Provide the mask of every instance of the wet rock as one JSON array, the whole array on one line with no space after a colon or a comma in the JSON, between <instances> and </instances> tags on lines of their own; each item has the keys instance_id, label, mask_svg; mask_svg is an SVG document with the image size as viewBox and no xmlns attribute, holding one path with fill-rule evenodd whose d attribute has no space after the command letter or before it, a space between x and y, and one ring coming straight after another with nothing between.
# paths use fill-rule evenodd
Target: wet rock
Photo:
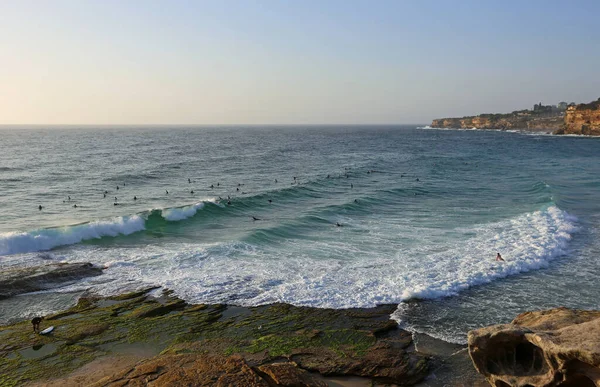
<instances>
[{"instance_id":1,"label":"wet rock","mask_svg":"<svg viewBox=\"0 0 600 387\"><path fill-rule=\"evenodd\" d=\"M93 336L99 335L106 331L111 325L104 323L102 324L91 324L86 326L78 327L79 328L68 332L68 334L64 338L67 344L73 344L78 342L88 337Z\"/></svg>"},{"instance_id":2,"label":"wet rock","mask_svg":"<svg viewBox=\"0 0 600 387\"><path fill-rule=\"evenodd\" d=\"M0 273L0 299L4 299L10 297L20 294L43 290L58 286L63 283L83 278L102 274L102 269L94 266L90 263L59 263L53 264L8 270Z\"/></svg>"},{"instance_id":3,"label":"wet rock","mask_svg":"<svg viewBox=\"0 0 600 387\"><path fill-rule=\"evenodd\" d=\"M301 387L327 387L327 383L317 379L316 377L308 372L297 367L295 363L286 362L282 363L278 363L266 364L258 367L258 370L261 372L271 385L278 386Z\"/></svg>"},{"instance_id":4,"label":"wet rock","mask_svg":"<svg viewBox=\"0 0 600 387\"><path fill-rule=\"evenodd\" d=\"M422 380L427 374L427 363L424 357L418 354L410 353L397 349L384 341L372 347L362 356L353 356L346 353L341 354L324 348L305 349L294 354L289 358L297 363L299 367L328 376L332 375L341 376L357 376L373 378L380 381L402 385L412 385Z\"/></svg>"},{"instance_id":5,"label":"wet rock","mask_svg":"<svg viewBox=\"0 0 600 387\"><path fill-rule=\"evenodd\" d=\"M269 387L268 383L249 367L241 357L237 356L224 357L194 354L172 355L160 356L140 363L134 367L98 381L95 385L111 387L126 386L223 386Z\"/></svg>"},{"instance_id":6,"label":"wet rock","mask_svg":"<svg viewBox=\"0 0 600 387\"><path fill-rule=\"evenodd\" d=\"M485 376L491 385L496 387L517 386L543 387L558 386L565 387L572 386L589 387L600 386L600 311L585 311L559 308L550 310L520 314L511 324L498 325L470 331L468 337L469 353L476 369Z\"/></svg>"},{"instance_id":7,"label":"wet rock","mask_svg":"<svg viewBox=\"0 0 600 387\"><path fill-rule=\"evenodd\" d=\"M163 305L161 304L150 304L146 307L135 310L132 314L133 317L144 318L161 316L169 313L173 311L178 310L184 309L187 305L184 300L174 300L176 301L169 302Z\"/></svg>"},{"instance_id":8,"label":"wet rock","mask_svg":"<svg viewBox=\"0 0 600 387\"><path fill-rule=\"evenodd\" d=\"M130 352L147 360L135 365L129 364L114 370L97 370L87 376L86 385L92 385L107 376L100 385L203 385L284 386L321 385L320 377L310 372L320 372L329 376L361 376L377 382L411 385L424 378L428 370L428 358L414 351L411 334L397 327L388 317L396 309L395 305L340 310L299 307L283 304L274 304L250 308L221 305L189 305L173 295L166 295L156 298L144 292L136 292L117 297L101 298L90 295L80 298L78 304L63 312L47 317L55 327L53 335L43 336L32 334L29 320L0 327L0 385L21 385L33 383L69 386L68 380L80 380L82 368L107 356L127 356ZM52 354L37 358L12 357L14 353L27 351L38 344L51 344L57 347Z\"/></svg>"}]
</instances>

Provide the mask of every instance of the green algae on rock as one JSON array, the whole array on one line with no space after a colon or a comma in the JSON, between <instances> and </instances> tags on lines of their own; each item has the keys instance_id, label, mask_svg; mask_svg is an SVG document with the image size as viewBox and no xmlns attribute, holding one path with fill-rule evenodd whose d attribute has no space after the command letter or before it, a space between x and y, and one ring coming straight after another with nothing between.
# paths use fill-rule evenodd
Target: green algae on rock
<instances>
[{"instance_id":1,"label":"green algae on rock","mask_svg":"<svg viewBox=\"0 0 600 387\"><path fill-rule=\"evenodd\" d=\"M170 295L159 298L148 297L146 292L137 292L119 297L103 298L82 298L77 305L69 310L50 317L55 328L53 335L41 336L32 333L29 322L22 322L0 328L0 366L3 370L0 385L13 386L65 377L74 370L95 359L140 347L151 348L145 361L133 367L130 372L147 364L162 364L165 371L181 362L188 364L211 364L217 359L224 364L242 362L251 370L239 376L212 369L228 381L236 377L252 378L260 385L274 378L285 380L293 376L305 380L310 379L306 371L329 375L361 376L388 383L411 385L424 378L427 372L427 358L413 351L410 334L397 328L388 318L396 306L387 305L374 308L340 310L297 307L285 304L275 304L249 308L221 305L190 305ZM124 378L116 374L105 378L101 385L108 385ZM53 349L38 357L28 355L36 348ZM161 372L153 376L174 380L176 373ZM266 366L273 363L283 364L278 366Z\"/></svg>"}]
</instances>

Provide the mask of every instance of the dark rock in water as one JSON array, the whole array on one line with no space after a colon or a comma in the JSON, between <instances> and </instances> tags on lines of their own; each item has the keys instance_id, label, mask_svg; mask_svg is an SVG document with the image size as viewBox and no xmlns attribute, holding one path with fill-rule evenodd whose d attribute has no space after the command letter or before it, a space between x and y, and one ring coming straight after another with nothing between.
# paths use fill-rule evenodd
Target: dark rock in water
<instances>
[{"instance_id":1,"label":"dark rock in water","mask_svg":"<svg viewBox=\"0 0 600 387\"><path fill-rule=\"evenodd\" d=\"M45 253L41 253L36 256L40 259L47 260L51 260L55 258L55 256L54 255L50 253L44 252Z\"/></svg>"},{"instance_id":2,"label":"dark rock in water","mask_svg":"<svg viewBox=\"0 0 600 387\"><path fill-rule=\"evenodd\" d=\"M468 337L469 353L476 369L485 376L492 386L526 386L535 387L566 386L591 387L600 386L600 311L587 311L558 308L545 311L528 312L521 314L510 324L497 325L483 328L469 332Z\"/></svg>"},{"instance_id":3,"label":"dark rock in water","mask_svg":"<svg viewBox=\"0 0 600 387\"><path fill-rule=\"evenodd\" d=\"M102 274L102 269L94 266L90 263L59 263L53 264L8 270L0 273L0 299L4 299L10 297L20 294L48 289L69 281L91 276L96 276Z\"/></svg>"}]
</instances>

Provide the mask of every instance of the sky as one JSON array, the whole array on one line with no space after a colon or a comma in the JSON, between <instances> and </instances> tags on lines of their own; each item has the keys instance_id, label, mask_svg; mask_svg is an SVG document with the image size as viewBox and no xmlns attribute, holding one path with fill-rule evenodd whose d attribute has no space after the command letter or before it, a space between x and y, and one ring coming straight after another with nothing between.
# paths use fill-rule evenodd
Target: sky
<instances>
[{"instance_id":1,"label":"sky","mask_svg":"<svg viewBox=\"0 0 600 387\"><path fill-rule=\"evenodd\" d=\"M52 0L0 1L0 124L196 124L200 125L261 124L381 124L428 123L434 118L512 111L532 107L534 103L587 102L600 98L600 1L476 0L365 1L311 0L250 1Z\"/></svg>"}]
</instances>

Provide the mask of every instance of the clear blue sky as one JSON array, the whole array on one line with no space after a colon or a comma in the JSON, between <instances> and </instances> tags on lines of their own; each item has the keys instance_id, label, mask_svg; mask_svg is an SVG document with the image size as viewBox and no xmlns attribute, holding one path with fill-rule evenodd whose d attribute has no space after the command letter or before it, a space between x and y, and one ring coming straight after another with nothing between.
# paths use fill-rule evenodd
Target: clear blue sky
<instances>
[{"instance_id":1,"label":"clear blue sky","mask_svg":"<svg viewBox=\"0 0 600 387\"><path fill-rule=\"evenodd\" d=\"M455 116L529 108L535 103L586 102L600 98L600 1L485 1L307 1L33 1L22 0L0 2L0 124L162 124L427 123L434 117Z\"/></svg>"}]
</instances>

